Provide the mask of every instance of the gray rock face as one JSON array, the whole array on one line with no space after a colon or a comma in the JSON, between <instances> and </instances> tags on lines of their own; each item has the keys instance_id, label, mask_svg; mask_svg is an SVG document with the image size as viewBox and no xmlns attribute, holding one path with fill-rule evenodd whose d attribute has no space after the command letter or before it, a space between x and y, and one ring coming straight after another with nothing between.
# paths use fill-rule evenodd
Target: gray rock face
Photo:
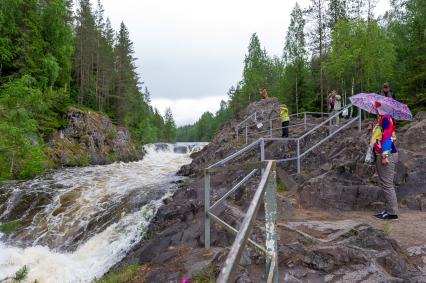
<instances>
[{"instance_id":1,"label":"gray rock face","mask_svg":"<svg viewBox=\"0 0 426 283\"><path fill-rule=\"evenodd\" d=\"M182 186L159 210L149 229L150 240L139 245L124 259L123 263L143 261L162 266L161 271L152 274L152 278L166 280L165 272L171 272L178 266L182 276L190 276L211 265L216 276L226 258L226 248L231 245L235 237L220 226L211 223L211 242L213 255L206 255L200 252L204 244L203 207L203 169L242 148L244 142L236 140L236 126L255 110L259 113L258 120L274 117L279 108L279 101L273 97L253 103L233 120L223 126L211 143L202 150L192 155L193 162L181 169L180 174L192 176L191 182ZM414 268L408 260L406 254L393 239L386 237L383 233L365 224L344 222L321 224L322 229L315 228L316 222L305 230L305 234L293 232L302 224L287 229L279 241L279 265L280 279L286 282L424 282L425 275ZM349 210L378 208L383 206L383 194L378 187L374 167L363 163L364 155L368 140L367 133L360 134L355 128L348 128L302 159L302 175L294 178L298 183L289 182L287 190L295 192L295 204L279 200L280 213L278 226L282 227L279 221L287 222L294 206ZM426 205L423 192L426 164L424 160L425 152L413 150L418 148L409 139L416 134L408 134L420 123L426 123L424 119L420 119L400 130L398 147L401 157L395 179L400 204L418 209ZM226 221L229 225L238 228L259 181L257 175L222 204L214 209L213 213ZM264 272L264 257L252 250L242 259L238 272L237 282L260 282ZM212 204L249 172L241 171L215 173L211 180L211 198ZM289 151L295 151L295 144L267 143L266 156L270 158L285 158ZM255 148L229 163L236 164L259 160L259 152ZM251 238L262 244L264 239L262 207L258 214L261 228L255 226ZM308 147L323 137L323 132L308 139L302 147ZM290 175L295 172L295 163L288 163L281 167ZM189 250L186 256L175 256L174 248ZM417 257L422 257L424 253L414 250L410 253ZM253 131L261 132L252 120ZM318 230L310 237L305 235L314 229ZM322 239L317 235L325 233ZM420 140L425 140L426 136L422 136Z\"/></svg>"},{"instance_id":2,"label":"gray rock face","mask_svg":"<svg viewBox=\"0 0 426 283\"><path fill-rule=\"evenodd\" d=\"M324 209L352 210L357 209L381 209L384 204L384 195L378 184L378 180L374 165L364 164L363 159L368 136L365 132L360 135L354 130L347 130L337 135L337 137L326 144L322 149L314 150L303 162L303 177L305 181L299 187L300 202L306 207L316 207ZM401 208L420 210L426 210L426 151L424 140L426 140L426 120L419 114L415 121L400 129L397 134L398 138L397 146L399 155L394 182L399 203ZM326 164L323 160L329 160Z\"/></svg>"},{"instance_id":3,"label":"gray rock face","mask_svg":"<svg viewBox=\"0 0 426 283\"><path fill-rule=\"evenodd\" d=\"M137 150L131 139L129 132L125 127L113 125L109 118L96 112L85 111L71 107L67 113L68 125L66 129L60 130L51 137L48 143L49 146L47 150L48 155L56 166L70 166L94 164L105 164L117 161L133 161L141 158L141 152Z\"/></svg>"},{"instance_id":4,"label":"gray rock face","mask_svg":"<svg viewBox=\"0 0 426 283\"><path fill-rule=\"evenodd\" d=\"M382 232L364 224L359 224L347 230L347 223L335 223L335 228L339 229L339 225L343 224L342 229L347 232L335 238L330 241L324 242L312 237L307 241L300 240L296 243L281 246L279 258L285 261L292 261L291 266L283 271L289 277L302 282L306 282L311 278L315 278L321 282L405 282L406 279L417 275L416 271L408 262L405 254L394 240L384 236ZM306 222L306 226L319 225L318 222L312 223ZM329 222L325 228L331 225Z\"/></svg>"}]
</instances>

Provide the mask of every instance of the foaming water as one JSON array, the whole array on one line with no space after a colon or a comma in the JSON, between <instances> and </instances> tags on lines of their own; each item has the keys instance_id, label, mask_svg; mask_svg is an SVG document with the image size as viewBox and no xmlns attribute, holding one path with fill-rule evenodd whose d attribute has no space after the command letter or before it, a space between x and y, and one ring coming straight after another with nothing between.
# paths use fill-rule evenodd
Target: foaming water
<instances>
[{"instance_id":1,"label":"foaming water","mask_svg":"<svg viewBox=\"0 0 426 283\"><path fill-rule=\"evenodd\" d=\"M17 219L21 225L12 235L1 235L0 248L0 280L13 274L25 264L29 268L28 282L88 282L103 275L110 267L122 259L131 248L142 239L145 229L160 206L163 198L172 192L175 187L174 182L180 179L175 173L181 166L190 162L190 153L201 149L204 144L153 144L145 147L145 157L141 161L129 163L118 163L102 166L93 166L60 170L30 181L0 187L0 194L5 201L0 204L0 221L4 222Z\"/></svg>"}]
</instances>

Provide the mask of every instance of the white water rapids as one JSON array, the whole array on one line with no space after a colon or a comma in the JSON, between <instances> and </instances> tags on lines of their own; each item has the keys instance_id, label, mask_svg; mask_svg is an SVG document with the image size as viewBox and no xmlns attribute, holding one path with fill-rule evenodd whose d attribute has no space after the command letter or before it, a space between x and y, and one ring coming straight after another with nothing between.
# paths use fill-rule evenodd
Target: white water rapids
<instances>
[{"instance_id":1,"label":"white water rapids","mask_svg":"<svg viewBox=\"0 0 426 283\"><path fill-rule=\"evenodd\" d=\"M143 238L146 228L162 203L162 199L172 194L176 182L183 177L174 175L181 166L190 162L189 154L202 148L205 144L159 144L145 146L146 153L142 161L127 163L116 163L108 165L63 169L29 181L0 186L0 222L17 220L20 225L17 230L10 235L0 235L0 280L12 275L26 264L29 271L26 281L43 283L54 282L89 282L100 277L124 257L129 250Z\"/></svg>"}]
</instances>

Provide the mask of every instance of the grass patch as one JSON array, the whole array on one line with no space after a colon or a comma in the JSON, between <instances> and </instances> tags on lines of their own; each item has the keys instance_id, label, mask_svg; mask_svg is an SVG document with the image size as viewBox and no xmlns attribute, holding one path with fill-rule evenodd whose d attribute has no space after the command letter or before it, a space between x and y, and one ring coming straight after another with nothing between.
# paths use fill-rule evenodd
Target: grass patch
<instances>
[{"instance_id":1,"label":"grass patch","mask_svg":"<svg viewBox=\"0 0 426 283\"><path fill-rule=\"evenodd\" d=\"M4 223L0 223L0 232L4 233L5 234L9 234L13 232L13 231L17 229L18 225L19 225L17 221L10 221L12 222Z\"/></svg>"},{"instance_id":2,"label":"grass patch","mask_svg":"<svg viewBox=\"0 0 426 283\"><path fill-rule=\"evenodd\" d=\"M384 223L383 230L384 235L389 236L391 232L391 227L390 223Z\"/></svg>"},{"instance_id":3,"label":"grass patch","mask_svg":"<svg viewBox=\"0 0 426 283\"><path fill-rule=\"evenodd\" d=\"M206 269L195 275L193 279L194 281L194 283L215 283L216 281L216 275L213 267L211 266Z\"/></svg>"},{"instance_id":4,"label":"grass patch","mask_svg":"<svg viewBox=\"0 0 426 283\"><path fill-rule=\"evenodd\" d=\"M286 190L286 189L284 185L281 181L277 180L277 183L276 188L277 192L285 192Z\"/></svg>"},{"instance_id":5,"label":"grass patch","mask_svg":"<svg viewBox=\"0 0 426 283\"><path fill-rule=\"evenodd\" d=\"M137 276L142 266L135 264L132 265L126 266L116 271L109 274L98 280L95 280L94 283L124 283L129 282Z\"/></svg>"}]
</instances>

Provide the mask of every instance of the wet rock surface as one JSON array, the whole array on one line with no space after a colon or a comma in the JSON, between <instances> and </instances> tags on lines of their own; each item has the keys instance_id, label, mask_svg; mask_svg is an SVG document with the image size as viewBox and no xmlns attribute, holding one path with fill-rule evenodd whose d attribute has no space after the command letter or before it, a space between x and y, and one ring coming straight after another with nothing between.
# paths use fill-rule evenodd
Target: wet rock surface
<instances>
[{"instance_id":1,"label":"wet rock surface","mask_svg":"<svg viewBox=\"0 0 426 283\"><path fill-rule=\"evenodd\" d=\"M134 161L139 159L143 156L133 143L127 128L120 126L115 126L107 116L91 111L85 111L71 107L67 112L68 127L58 131L50 137L48 143L47 154L56 166L78 166L92 164L107 164L116 161Z\"/></svg>"}]
</instances>

